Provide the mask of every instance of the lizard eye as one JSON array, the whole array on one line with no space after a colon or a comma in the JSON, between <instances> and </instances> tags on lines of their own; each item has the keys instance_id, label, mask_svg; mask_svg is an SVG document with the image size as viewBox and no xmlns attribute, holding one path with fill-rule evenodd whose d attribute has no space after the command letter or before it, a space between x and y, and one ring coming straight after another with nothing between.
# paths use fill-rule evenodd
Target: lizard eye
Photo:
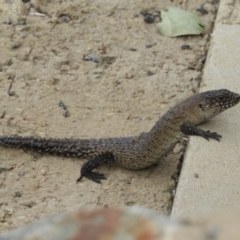
<instances>
[{"instance_id":1,"label":"lizard eye","mask_svg":"<svg viewBox=\"0 0 240 240\"><path fill-rule=\"evenodd\" d=\"M204 108L202 104L199 104L199 109L200 107L203 111L204 109Z\"/></svg>"},{"instance_id":2,"label":"lizard eye","mask_svg":"<svg viewBox=\"0 0 240 240\"><path fill-rule=\"evenodd\" d=\"M226 97L224 96L219 96L218 99L220 101L222 101L226 99Z\"/></svg>"}]
</instances>

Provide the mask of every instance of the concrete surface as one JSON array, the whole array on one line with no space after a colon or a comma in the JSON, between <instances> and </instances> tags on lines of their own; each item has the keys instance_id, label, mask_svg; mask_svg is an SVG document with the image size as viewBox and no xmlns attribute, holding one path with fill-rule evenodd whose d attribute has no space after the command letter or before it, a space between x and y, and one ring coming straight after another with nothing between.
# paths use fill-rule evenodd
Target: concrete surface
<instances>
[{"instance_id":1,"label":"concrete surface","mask_svg":"<svg viewBox=\"0 0 240 240\"><path fill-rule=\"evenodd\" d=\"M221 4L220 5L215 23L216 24L220 24L218 23L225 24L240 24L240 1L238 0L221 0Z\"/></svg>"},{"instance_id":2,"label":"concrete surface","mask_svg":"<svg viewBox=\"0 0 240 240\"><path fill-rule=\"evenodd\" d=\"M211 211L240 205L240 133L240 104L228 110L200 127L216 132L223 136L221 143L212 140L208 142L202 138L195 137L191 137L185 158L172 211L172 218L182 217L191 214L199 214ZM211 47L204 72L204 78L202 84L201 91L224 88L240 93L240 25L227 25L217 24L212 35Z\"/></svg>"}]
</instances>

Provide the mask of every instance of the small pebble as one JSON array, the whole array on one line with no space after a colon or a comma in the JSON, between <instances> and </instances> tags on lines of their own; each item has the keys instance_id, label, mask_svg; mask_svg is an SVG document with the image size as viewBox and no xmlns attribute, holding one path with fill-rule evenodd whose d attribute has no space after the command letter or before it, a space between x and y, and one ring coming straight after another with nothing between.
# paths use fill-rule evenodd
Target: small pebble
<instances>
[{"instance_id":1,"label":"small pebble","mask_svg":"<svg viewBox=\"0 0 240 240\"><path fill-rule=\"evenodd\" d=\"M147 48L151 48L153 45L154 44L146 43L145 46Z\"/></svg>"},{"instance_id":2,"label":"small pebble","mask_svg":"<svg viewBox=\"0 0 240 240\"><path fill-rule=\"evenodd\" d=\"M65 15L60 18L65 22L67 22L67 23L71 21L71 18L69 16Z\"/></svg>"},{"instance_id":3,"label":"small pebble","mask_svg":"<svg viewBox=\"0 0 240 240\"><path fill-rule=\"evenodd\" d=\"M100 61L99 57L98 59L94 54L90 54L84 57L84 61L91 61L97 63L101 62Z\"/></svg>"},{"instance_id":4,"label":"small pebble","mask_svg":"<svg viewBox=\"0 0 240 240\"><path fill-rule=\"evenodd\" d=\"M201 13L203 15L209 14L208 13L208 11L201 6L200 8L197 8L197 11Z\"/></svg>"},{"instance_id":5,"label":"small pebble","mask_svg":"<svg viewBox=\"0 0 240 240\"><path fill-rule=\"evenodd\" d=\"M58 107L62 107L65 111L67 108L66 106L61 100L58 105L60 106Z\"/></svg>"},{"instance_id":6,"label":"small pebble","mask_svg":"<svg viewBox=\"0 0 240 240\"><path fill-rule=\"evenodd\" d=\"M140 14L144 16L144 21L147 23L153 23L155 21L155 17L159 17L160 19L160 11L155 11L152 13L150 13L145 10L141 10L140 13Z\"/></svg>"},{"instance_id":7,"label":"small pebble","mask_svg":"<svg viewBox=\"0 0 240 240\"><path fill-rule=\"evenodd\" d=\"M68 110L64 110L63 115L65 117L69 117L70 115Z\"/></svg>"},{"instance_id":8,"label":"small pebble","mask_svg":"<svg viewBox=\"0 0 240 240\"><path fill-rule=\"evenodd\" d=\"M181 46L181 49L184 50L190 49L190 45L185 44Z\"/></svg>"},{"instance_id":9,"label":"small pebble","mask_svg":"<svg viewBox=\"0 0 240 240\"><path fill-rule=\"evenodd\" d=\"M15 191L14 193L14 197L21 197L22 195L20 191Z\"/></svg>"},{"instance_id":10,"label":"small pebble","mask_svg":"<svg viewBox=\"0 0 240 240\"><path fill-rule=\"evenodd\" d=\"M20 171L18 175L21 177L25 175L25 171Z\"/></svg>"},{"instance_id":11,"label":"small pebble","mask_svg":"<svg viewBox=\"0 0 240 240\"><path fill-rule=\"evenodd\" d=\"M146 14L144 17L144 21L149 24L153 23L155 20L155 16L151 14Z\"/></svg>"},{"instance_id":12,"label":"small pebble","mask_svg":"<svg viewBox=\"0 0 240 240\"><path fill-rule=\"evenodd\" d=\"M156 74L156 73L150 71L150 70L148 71L147 72L147 76L152 76Z\"/></svg>"},{"instance_id":13,"label":"small pebble","mask_svg":"<svg viewBox=\"0 0 240 240\"><path fill-rule=\"evenodd\" d=\"M15 92L13 91L9 91L8 94L10 96L14 96L15 94Z\"/></svg>"}]
</instances>

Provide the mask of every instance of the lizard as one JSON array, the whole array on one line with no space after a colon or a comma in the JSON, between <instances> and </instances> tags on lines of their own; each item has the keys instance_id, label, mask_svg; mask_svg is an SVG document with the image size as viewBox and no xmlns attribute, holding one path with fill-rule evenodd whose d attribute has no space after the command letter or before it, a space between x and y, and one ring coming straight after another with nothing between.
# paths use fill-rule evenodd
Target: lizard
<instances>
[{"instance_id":1,"label":"lizard","mask_svg":"<svg viewBox=\"0 0 240 240\"><path fill-rule=\"evenodd\" d=\"M85 177L97 183L99 183L106 178L104 174L93 171L97 167L107 164L116 165L131 170L143 169L156 164L171 151L174 146L183 136L190 135L200 136L208 140L213 139L219 141L222 136L215 132L205 131L197 126L204 122L239 103L240 99L240 95L225 89L218 89L195 94L175 105L159 119L149 132L140 134L139 136L135 136L114 138L86 139L67 139L26 137L12 136L0 136L0 146L15 148L68 157L79 158L88 158L89 160L82 165L80 172L80 176L77 180L78 183L84 177Z\"/></svg>"}]
</instances>

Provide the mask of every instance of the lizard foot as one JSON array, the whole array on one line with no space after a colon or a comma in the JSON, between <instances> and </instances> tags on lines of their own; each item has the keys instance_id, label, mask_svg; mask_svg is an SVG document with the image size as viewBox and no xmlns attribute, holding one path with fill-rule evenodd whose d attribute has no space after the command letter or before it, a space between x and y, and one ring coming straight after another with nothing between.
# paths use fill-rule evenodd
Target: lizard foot
<instances>
[{"instance_id":1,"label":"lizard foot","mask_svg":"<svg viewBox=\"0 0 240 240\"><path fill-rule=\"evenodd\" d=\"M214 139L218 141L221 141L219 140L223 137L215 132L211 132L208 130L209 131L204 131L202 135L202 137L203 137L207 140L211 139L210 138Z\"/></svg>"},{"instance_id":2,"label":"lizard foot","mask_svg":"<svg viewBox=\"0 0 240 240\"><path fill-rule=\"evenodd\" d=\"M101 180L105 180L107 179L104 174L99 173L95 172L90 172L92 171L86 172L88 171L84 172L81 171L81 175L80 176L77 180L77 183L80 182L83 177L85 177L97 183L101 184Z\"/></svg>"},{"instance_id":3,"label":"lizard foot","mask_svg":"<svg viewBox=\"0 0 240 240\"><path fill-rule=\"evenodd\" d=\"M184 124L182 124L181 129L182 133L193 136L196 135L194 136L199 136L205 138L207 140L211 139L210 138L214 139L218 141L223 137L215 132L205 131L201 129L196 127L196 126L186 123Z\"/></svg>"},{"instance_id":4,"label":"lizard foot","mask_svg":"<svg viewBox=\"0 0 240 240\"><path fill-rule=\"evenodd\" d=\"M104 174L99 173L95 172L92 172L92 170L101 165L114 161L114 157L113 157L112 153L106 152L108 153L101 154L90 160L84 163L82 167L80 172L80 176L77 180L77 184L83 177L85 177L95 182L100 184L101 182L101 180L105 180L107 179Z\"/></svg>"}]
</instances>

